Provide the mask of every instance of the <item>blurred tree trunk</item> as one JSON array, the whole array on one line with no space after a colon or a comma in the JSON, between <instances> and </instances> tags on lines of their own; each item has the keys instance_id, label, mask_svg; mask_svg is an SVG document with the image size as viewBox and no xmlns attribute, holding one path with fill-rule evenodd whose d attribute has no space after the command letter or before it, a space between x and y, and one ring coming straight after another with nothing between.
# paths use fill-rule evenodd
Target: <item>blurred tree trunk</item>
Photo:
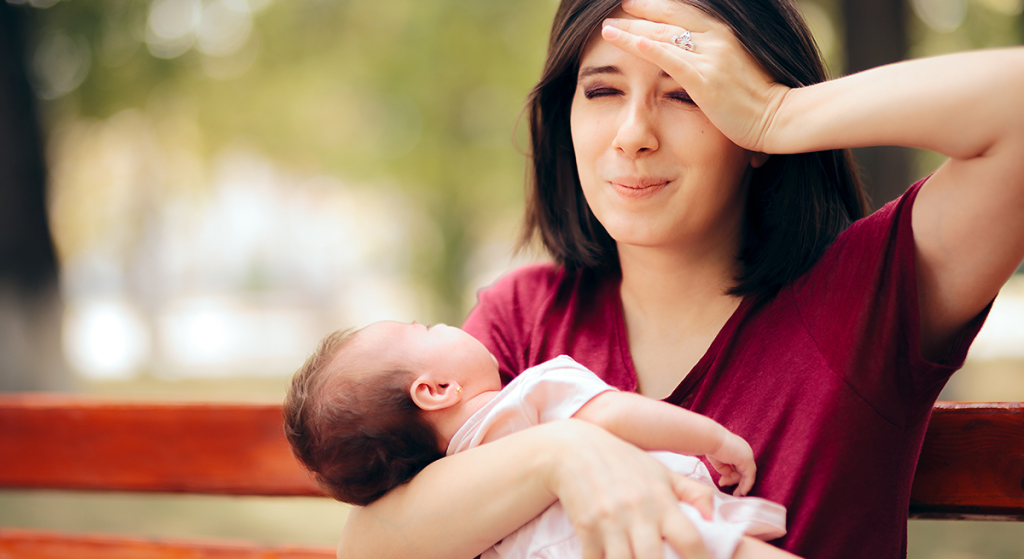
<instances>
[{"instance_id":1,"label":"blurred tree trunk","mask_svg":"<svg viewBox=\"0 0 1024 559\"><path fill-rule=\"evenodd\" d=\"M907 56L908 44L906 28L906 6L904 0L842 0L842 10L845 33L845 73L850 74L878 66L902 60ZM911 161L913 151L907 148L882 146L854 150L873 207L878 208L902 194L914 179Z\"/></svg>"},{"instance_id":2,"label":"blurred tree trunk","mask_svg":"<svg viewBox=\"0 0 1024 559\"><path fill-rule=\"evenodd\" d=\"M42 137L33 95L26 75L25 56L27 10L0 0L0 390L31 390L68 388L70 381L61 353L60 332L62 309L58 285L56 257L47 221L45 198L46 173Z\"/></svg>"}]
</instances>

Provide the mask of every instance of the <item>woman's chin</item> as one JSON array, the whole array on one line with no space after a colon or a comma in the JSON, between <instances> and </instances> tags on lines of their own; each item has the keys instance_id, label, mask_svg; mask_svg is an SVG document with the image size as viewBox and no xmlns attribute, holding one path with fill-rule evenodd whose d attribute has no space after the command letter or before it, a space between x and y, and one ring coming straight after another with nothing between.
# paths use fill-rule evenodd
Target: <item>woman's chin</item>
<instances>
[{"instance_id":1,"label":"woman's chin","mask_svg":"<svg viewBox=\"0 0 1024 559\"><path fill-rule=\"evenodd\" d=\"M663 232L640 229L634 229L632 230L609 230L609 235L615 240L620 252L634 248L641 249L649 249L666 248L673 245L673 240Z\"/></svg>"}]
</instances>

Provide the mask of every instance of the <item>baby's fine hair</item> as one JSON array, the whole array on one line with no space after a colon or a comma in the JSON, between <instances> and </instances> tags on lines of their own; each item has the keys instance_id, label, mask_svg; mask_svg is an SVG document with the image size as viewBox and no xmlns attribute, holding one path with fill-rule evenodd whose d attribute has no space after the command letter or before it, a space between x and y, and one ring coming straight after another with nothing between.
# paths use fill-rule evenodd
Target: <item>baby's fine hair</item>
<instances>
[{"instance_id":1,"label":"baby's fine hair","mask_svg":"<svg viewBox=\"0 0 1024 559\"><path fill-rule=\"evenodd\" d=\"M436 431L426 420L408 393L416 373L406 370L353 370L344 359L345 349L359 332L350 330L333 332L321 340L314 352L294 375L283 405L284 429L294 455L314 476L325 492L340 501L361 506L368 505L395 487L406 482L430 463L444 456Z\"/></svg>"}]
</instances>

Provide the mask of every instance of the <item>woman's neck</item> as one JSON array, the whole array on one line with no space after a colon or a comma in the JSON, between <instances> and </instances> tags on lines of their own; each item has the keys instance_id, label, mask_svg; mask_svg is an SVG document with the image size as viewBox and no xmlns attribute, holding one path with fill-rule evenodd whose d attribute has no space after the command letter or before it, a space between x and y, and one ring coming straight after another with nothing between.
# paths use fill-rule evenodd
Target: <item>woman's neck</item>
<instances>
[{"instance_id":1,"label":"woman's neck","mask_svg":"<svg viewBox=\"0 0 1024 559\"><path fill-rule=\"evenodd\" d=\"M742 298L726 294L734 284L740 265L730 251L709 251L701 253L620 245L619 252L622 275L620 291L630 348L640 385L639 391L645 395L661 398L668 396L704 354L718 333L738 306Z\"/></svg>"},{"instance_id":2,"label":"woman's neck","mask_svg":"<svg viewBox=\"0 0 1024 559\"><path fill-rule=\"evenodd\" d=\"M687 321L687 317L699 317L705 314L706 307L721 305L715 300L735 298L726 294L736 283L735 279L741 270L741 266L732 248L701 252L619 245L618 249L622 276L621 293L625 304L627 300L652 318L662 316L671 323Z\"/></svg>"}]
</instances>

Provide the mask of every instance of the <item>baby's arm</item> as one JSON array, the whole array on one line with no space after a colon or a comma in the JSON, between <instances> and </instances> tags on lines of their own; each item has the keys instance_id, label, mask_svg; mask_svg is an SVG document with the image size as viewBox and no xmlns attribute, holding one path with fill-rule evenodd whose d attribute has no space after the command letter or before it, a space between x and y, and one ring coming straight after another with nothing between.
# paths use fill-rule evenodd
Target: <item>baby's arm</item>
<instances>
[{"instance_id":1,"label":"baby's arm","mask_svg":"<svg viewBox=\"0 0 1024 559\"><path fill-rule=\"evenodd\" d=\"M634 393L608 391L595 397L577 411L573 417L599 426L622 439L646 450L655 451L660 450L693 455L707 455L710 462L721 473L720 486L738 484L735 494L741 496L747 494L754 483L756 468L750 446L741 438L709 418L664 402L650 399Z\"/></svg>"}]
</instances>

